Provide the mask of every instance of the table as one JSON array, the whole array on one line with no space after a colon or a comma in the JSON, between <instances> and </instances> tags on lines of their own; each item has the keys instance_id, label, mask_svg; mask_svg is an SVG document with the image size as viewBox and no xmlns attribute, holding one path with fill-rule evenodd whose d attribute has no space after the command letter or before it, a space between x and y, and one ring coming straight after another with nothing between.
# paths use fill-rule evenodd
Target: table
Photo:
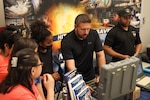
<instances>
[{"instance_id":1,"label":"table","mask_svg":"<svg viewBox=\"0 0 150 100\"><path fill-rule=\"evenodd\" d=\"M140 96L141 97L136 100L150 100L150 92L143 90L141 90ZM145 75L150 76L150 74L149 73L145 73Z\"/></svg>"}]
</instances>

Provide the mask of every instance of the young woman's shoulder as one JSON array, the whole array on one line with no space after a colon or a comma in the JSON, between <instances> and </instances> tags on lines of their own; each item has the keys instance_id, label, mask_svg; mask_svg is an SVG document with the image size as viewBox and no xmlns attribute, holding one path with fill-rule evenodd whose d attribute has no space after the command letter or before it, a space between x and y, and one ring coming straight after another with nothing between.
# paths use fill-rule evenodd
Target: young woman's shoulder
<instances>
[{"instance_id":1,"label":"young woman's shoulder","mask_svg":"<svg viewBox=\"0 0 150 100\"><path fill-rule=\"evenodd\" d=\"M32 91L30 91L25 87L21 85L18 85L16 86L8 93L4 95L2 94L0 94L0 98L4 98L4 100L36 100L36 96L32 93L30 92Z\"/></svg>"}]
</instances>

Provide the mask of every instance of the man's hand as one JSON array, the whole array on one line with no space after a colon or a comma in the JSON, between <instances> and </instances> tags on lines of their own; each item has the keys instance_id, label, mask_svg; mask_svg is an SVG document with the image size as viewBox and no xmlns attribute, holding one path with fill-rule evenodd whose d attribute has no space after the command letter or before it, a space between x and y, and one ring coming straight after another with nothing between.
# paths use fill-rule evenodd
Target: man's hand
<instances>
[{"instance_id":1,"label":"man's hand","mask_svg":"<svg viewBox=\"0 0 150 100\"><path fill-rule=\"evenodd\" d=\"M94 90L91 86L87 85L87 86L89 89L91 93L95 91Z\"/></svg>"}]
</instances>

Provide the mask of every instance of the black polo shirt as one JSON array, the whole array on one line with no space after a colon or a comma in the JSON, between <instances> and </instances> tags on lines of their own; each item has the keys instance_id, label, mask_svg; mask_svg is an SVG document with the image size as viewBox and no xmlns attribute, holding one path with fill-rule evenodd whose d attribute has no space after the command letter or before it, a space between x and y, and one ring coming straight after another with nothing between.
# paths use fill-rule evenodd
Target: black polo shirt
<instances>
[{"instance_id":1,"label":"black polo shirt","mask_svg":"<svg viewBox=\"0 0 150 100\"><path fill-rule=\"evenodd\" d=\"M130 24L128 31L124 30L119 24L117 25L109 31L107 35L105 40L104 45L108 45L108 46L112 47L113 50L119 53L126 55L133 56L135 52L135 47L136 45L141 43L141 41L138 30L132 26ZM112 61L117 61L121 60L121 59L114 57L113 56Z\"/></svg>"},{"instance_id":2,"label":"black polo shirt","mask_svg":"<svg viewBox=\"0 0 150 100\"><path fill-rule=\"evenodd\" d=\"M61 43L61 47L62 53L64 60L74 59L75 61L75 65L77 69L78 72L82 74L85 81L88 81L94 78L95 78L95 72L93 66L93 51L98 52L102 50L102 45L99 37L96 31L94 30L90 30L89 34L85 40L80 40L76 37L75 32L74 30L72 31L65 36Z\"/></svg>"}]
</instances>

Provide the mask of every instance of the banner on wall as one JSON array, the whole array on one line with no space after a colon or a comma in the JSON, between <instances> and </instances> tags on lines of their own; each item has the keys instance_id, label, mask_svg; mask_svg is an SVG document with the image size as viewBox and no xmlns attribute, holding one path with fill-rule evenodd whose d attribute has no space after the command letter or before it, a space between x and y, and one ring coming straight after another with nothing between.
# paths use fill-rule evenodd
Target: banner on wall
<instances>
[{"instance_id":1,"label":"banner on wall","mask_svg":"<svg viewBox=\"0 0 150 100\"><path fill-rule=\"evenodd\" d=\"M82 13L86 13L87 14L91 17L92 21L92 28L96 30L99 34L100 38L103 42L105 39L105 37L108 32L116 23L115 19L117 18L116 13L117 11L122 9L123 8L128 7L133 10L132 11L132 17L131 24L136 27L139 28L140 22L141 4L141 0L3 0L4 2L5 17L6 21L6 25L14 24L16 25L21 23L22 18L26 18L25 19L27 26L42 15L45 15L49 17L51 25L51 27L49 28L52 33L54 37L53 48L53 52L56 53L60 48L60 43L64 36L69 32L74 29L74 20L77 15Z\"/></svg>"}]
</instances>

